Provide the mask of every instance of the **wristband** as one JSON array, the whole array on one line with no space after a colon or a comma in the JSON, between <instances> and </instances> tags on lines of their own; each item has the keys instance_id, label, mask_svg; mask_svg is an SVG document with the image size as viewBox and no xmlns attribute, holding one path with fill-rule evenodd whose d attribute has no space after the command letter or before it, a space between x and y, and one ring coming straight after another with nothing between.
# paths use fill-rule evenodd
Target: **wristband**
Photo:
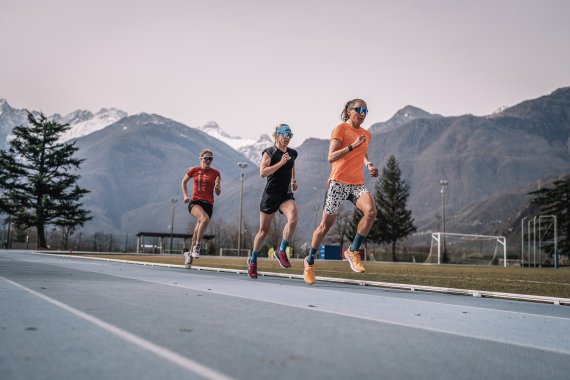
<instances>
[{"instance_id":1,"label":"wristband","mask_svg":"<svg viewBox=\"0 0 570 380\"><path fill-rule=\"evenodd\" d=\"M373 166L375 165L371 162L368 162L367 165L367 167L371 165Z\"/></svg>"},{"instance_id":2,"label":"wristband","mask_svg":"<svg viewBox=\"0 0 570 380\"><path fill-rule=\"evenodd\" d=\"M349 151L352 151L353 149L352 145L350 144L347 146Z\"/></svg>"}]
</instances>

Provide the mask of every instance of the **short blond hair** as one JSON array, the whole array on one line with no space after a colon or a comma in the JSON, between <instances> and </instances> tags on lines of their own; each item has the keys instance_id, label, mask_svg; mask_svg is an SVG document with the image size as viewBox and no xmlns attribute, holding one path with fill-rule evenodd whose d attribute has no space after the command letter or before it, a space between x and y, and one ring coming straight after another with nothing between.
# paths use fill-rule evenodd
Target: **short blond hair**
<instances>
[{"instance_id":1,"label":"short blond hair","mask_svg":"<svg viewBox=\"0 0 570 380\"><path fill-rule=\"evenodd\" d=\"M206 154L208 153L213 156L213 152L209 149L204 149L200 152L199 157L200 158L201 158Z\"/></svg>"},{"instance_id":2,"label":"short blond hair","mask_svg":"<svg viewBox=\"0 0 570 380\"><path fill-rule=\"evenodd\" d=\"M274 141L276 144L278 139L278 135L277 131L282 127L285 126L290 128L288 124L286 124L282 123L282 124L277 125L273 134L272 135L274 139Z\"/></svg>"}]
</instances>

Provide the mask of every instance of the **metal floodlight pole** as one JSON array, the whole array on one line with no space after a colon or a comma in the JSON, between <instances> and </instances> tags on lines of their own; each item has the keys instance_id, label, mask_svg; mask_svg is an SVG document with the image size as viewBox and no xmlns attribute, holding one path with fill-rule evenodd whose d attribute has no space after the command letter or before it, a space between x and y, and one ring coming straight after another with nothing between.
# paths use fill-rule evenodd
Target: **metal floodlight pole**
<instances>
[{"instance_id":1,"label":"metal floodlight pole","mask_svg":"<svg viewBox=\"0 0 570 380\"><path fill-rule=\"evenodd\" d=\"M241 246L242 224L243 202L243 184L244 176L243 169L245 169L248 165L247 163L241 162L236 163L241 170L240 177L240 201L239 220L238 222L239 226L238 235L238 239L237 256L241 255L240 254Z\"/></svg>"},{"instance_id":2,"label":"metal floodlight pole","mask_svg":"<svg viewBox=\"0 0 570 380\"><path fill-rule=\"evenodd\" d=\"M441 190L441 201L442 213L443 245L443 250L444 262L448 261L447 260L446 242L445 235L446 230L445 223L445 188L448 184L448 180L440 180Z\"/></svg>"},{"instance_id":3,"label":"metal floodlight pole","mask_svg":"<svg viewBox=\"0 0 570 380\"><path fill-rule=\"evenodd\" d=\"M553 216L554 220L554 254L555 268L558 269L560 265L560 259L557 246L557 217L555 216Z\"/></svg>"},{"instance_id":4,"label":"metal floodlight pole","mask_svg":"<svg viewBox=\"0 0 570 380\"><path fill-rule=\"evenodd\" d=\"M174 198L171 198L172 208L172 213L170 229L170 253L172 253L173 247L173 231L174 223L175 205L178 199Z\"/></svg>"},{"instance_id":5,"label":"metal floodlight pole","mask_svg":"<svg viewBox=\"0 0 570 380\"><path fill-rule=\"evenodd\" d=\"M320 207L318 206L314 206L313 210L314 212L314 230L316 230L317 220L317 214L319 210Z\"/></svg>"},{"instance_id":6,"label":"metal floodlight pole","mask_svg":"<svg viewBox=\"0 0 570 380\"><path fill-rule=\"evenodd\" d=\"M536 221L537 217L536 215L533 219L533 263L533 267L536 268Z\"/></svg>"},{"instance_id":7,"label":"metal floodlight pole","mask_svg":"<svg viewBox=\"0 0 570 380\"><path fill-rule=\"evenodd\" d=\"M542 231L542 216L541 214L538 218L538 267L542 269L542 240L544 237Z\"/></svg>"}]
</instances>

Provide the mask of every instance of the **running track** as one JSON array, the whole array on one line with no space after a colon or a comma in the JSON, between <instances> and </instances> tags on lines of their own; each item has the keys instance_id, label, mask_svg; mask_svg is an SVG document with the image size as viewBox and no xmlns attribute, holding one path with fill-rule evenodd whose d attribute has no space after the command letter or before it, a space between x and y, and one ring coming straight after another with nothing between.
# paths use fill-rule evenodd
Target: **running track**
<instances>
[{"instance_id":1,"label":"running track","mask_svg":"<svg viewBox=\"0 0 570 380\"><path fill-rule=\"evenodd\" d=\"M320 282L309 288L302 280L265 276L253 281L245 275L138 265L52 256L22 251L0 251L0 379L195 379L202 378L227 379L568 379L570 375L570 307L564 306L451 295L393 290Z\"/></svg>"}]
</instances>

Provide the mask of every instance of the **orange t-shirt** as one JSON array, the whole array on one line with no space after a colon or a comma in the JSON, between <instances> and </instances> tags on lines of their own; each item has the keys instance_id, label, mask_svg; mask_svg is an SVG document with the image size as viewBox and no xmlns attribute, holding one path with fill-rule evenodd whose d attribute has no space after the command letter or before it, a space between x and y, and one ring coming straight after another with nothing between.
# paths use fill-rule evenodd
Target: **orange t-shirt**
<instances>
[{"instance_id":1,"label":"orange t-shirt","mask_svg":"<svg viewBox=\"0 0 570 380\"><path fill-rule=\"evenodd\" d=\"M202 200L206 201L212 205L214 204L214 190L216 178L219 177L221 178L220 172L212 168L204 169L200 167L193 167L188 169L187 174L190 178L194 178L193 187L192 197L192 201L197 200Z\"/></svg>"},{"instance_id":2,"label":"orange t-shirt","mask_svg":"<svg viewBox=\"0 0 570 380\"><path fill-rule=\"evenodd\" d=\"M353 143L359 136L363 135L367 138L364 143L357 147L340 159L332 163L332 170L329 178L329 182L333 180L341 183L355 185L364 184L364 176L363 172L364 158L368 150L368 145L371 139L371 133L361 127L355 128L345 122L337 126L331 133L331 139L336 139L341 141L342 143L339 149L342 149Z\"/></svg>"}]
</instances>

